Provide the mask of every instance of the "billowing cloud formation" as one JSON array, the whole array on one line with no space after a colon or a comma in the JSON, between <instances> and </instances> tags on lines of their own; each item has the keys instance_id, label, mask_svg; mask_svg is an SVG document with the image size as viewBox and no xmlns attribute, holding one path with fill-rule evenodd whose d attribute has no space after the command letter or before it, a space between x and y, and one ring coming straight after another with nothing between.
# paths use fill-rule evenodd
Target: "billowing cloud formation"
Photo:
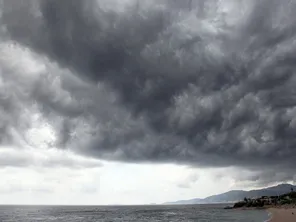
<instances>
[{"instance_id":1,"label":"billowing cloud formation","mask_svg":"<svg viewBox=\"0 0 296 222\"><path fill-rule=\"evenodd\" d=\"M41 65L33 76L14 79L11 72L20 74L23 70L16 70L15 66L21 66L18 62L11 68L7 68L0 74L5 86L14 81L19 91L15 93L4 90L0 98L1 108L8 123L0 125L2 141L13 142L12 130L23 131L22 125L29 119L14 118L21 108L34 104L36 111L53 127L55 146L72 149L83 154L105 159L114 159L123 161L174 162L204 166L275 166L282 169L294 168L296 161L295 136L296 128L295 73L296 31L295 22L296 3L291 1L262 0L224 1L122 1L38 0L25 1L11 0L2 2L1 35L3 46L14 40L19 47L29 50L45 68ZM6 58L4 66L17 58Z\"/></svg>"}]
</instances>

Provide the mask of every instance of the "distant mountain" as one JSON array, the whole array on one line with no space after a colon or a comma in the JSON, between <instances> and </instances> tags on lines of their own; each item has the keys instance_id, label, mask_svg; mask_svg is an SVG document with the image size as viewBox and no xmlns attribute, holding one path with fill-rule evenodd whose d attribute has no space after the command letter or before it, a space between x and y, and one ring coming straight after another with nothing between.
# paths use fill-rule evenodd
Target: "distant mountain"
<instances>
[{"instance_id":1,"label":"distant mountain","mask_svg":"<svg viewBox=\"0 0 296 222\"><path fill-rule=\"evenodd\" d=\"M202 199L198 198L187 200L183 200L172 202L168 202L163 204L175 204L179 205L190 204L200 204L221 203L227 203L234 202L242 200L246 197L247 198L254 198L264 196L275 196L284 194L290 191L292 187L296 192L296 186L294 186L290 184L281 184L279 185L262 189L248 191L240 190L235 190L220 194L207 197L207 198Z\"/></svg>"},{"instance_id":2,"label":"distant mountain","mask_svg":"<svg viewBox=\"0 0 296 222\"><path fill-rule=\"evenodd\" d=\"M168 202L164 204L169 204L167 205L172 204L184 205L189 204L195 204L203 200L204 199L196 198L195 199L187 200L181 200L173 202Z\"/></svg>"}]
</instances>

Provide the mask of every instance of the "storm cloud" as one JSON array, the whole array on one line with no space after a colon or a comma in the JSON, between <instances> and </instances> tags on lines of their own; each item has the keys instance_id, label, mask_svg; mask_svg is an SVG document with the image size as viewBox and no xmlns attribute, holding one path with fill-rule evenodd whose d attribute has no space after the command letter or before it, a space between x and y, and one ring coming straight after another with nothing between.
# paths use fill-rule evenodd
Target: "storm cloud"
<instances>
[{"instance_id":1,"label":"storm cloud","mask_svg":"<svg viewBox=\"0 0 296 222\"><path fill-rule=\"evenodd\" d=\"M36 110L55 132L54 146L97 158L133 162L168 162L200 166L222 166L259 167L272 166L282 169L289 169L296 166L296 93L295 89L296 47L296 3L288 0L279 1L273 0L209 1L125 1L35 0L25 1L11 0L2 2L1 31L2 44L14 44L29 51L45 65L44 69L38 71L38 77L31 80L24 75L16 81L11 73L18 73L18 77L22 71L6 68L0 75L8 83L10 78L20 90L10 97L7 91L2 92L0 99L2 118L10 122L0 125L1 142L15 142L7 126L16 131L24 132L28 129L19 124L26 120L17 119L20 103L24 107L34 104ZM18 62L18 58L10 58L10 61ZM2 65L7 66L7 59ZM20 80L26 80L24 85Z\"/></svg>"}]
</instances>

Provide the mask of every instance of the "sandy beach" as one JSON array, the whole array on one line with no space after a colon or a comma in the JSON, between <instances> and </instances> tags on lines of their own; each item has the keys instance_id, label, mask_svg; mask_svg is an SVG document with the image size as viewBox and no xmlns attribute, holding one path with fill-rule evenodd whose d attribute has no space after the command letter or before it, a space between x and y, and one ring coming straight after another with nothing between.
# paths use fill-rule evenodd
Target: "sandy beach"
<instances>
[{"instance_id":1,"label":"sandy beach","mask_svg":"<svg viewBox=\"0 0 296 222\"><path fill-rule=\"evenodd\" d=\"M267 210L272 213L272 219L268 222L296 222L296 208L272 208Z\"/></svg>"}]
</instances>

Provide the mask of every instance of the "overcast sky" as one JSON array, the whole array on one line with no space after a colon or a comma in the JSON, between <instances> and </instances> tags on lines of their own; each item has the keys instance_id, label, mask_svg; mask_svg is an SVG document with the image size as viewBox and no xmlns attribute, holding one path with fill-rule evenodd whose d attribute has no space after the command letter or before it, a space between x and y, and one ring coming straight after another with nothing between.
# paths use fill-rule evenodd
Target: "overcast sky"
<instances>
[{"instance_id":1,"label":"overcast sky","mask_svg":"<svg viewBox=\"0 0 296 222\"><path fill-rule=\"evenodd\" d=\"M288 0L145 0L141 1L131 0L25 0L1 0L0 20L0 204L146 204L208 196L233 189L248 189L267 186L283 182L296 183L296 89L296 2Z\"/></svg>"}]
</instances>

